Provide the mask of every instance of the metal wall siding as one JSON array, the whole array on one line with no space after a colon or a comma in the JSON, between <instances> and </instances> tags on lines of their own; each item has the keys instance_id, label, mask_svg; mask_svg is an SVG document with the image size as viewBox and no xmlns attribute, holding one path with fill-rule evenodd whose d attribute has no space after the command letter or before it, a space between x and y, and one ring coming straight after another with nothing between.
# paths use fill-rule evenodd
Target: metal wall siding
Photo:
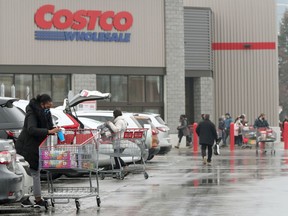
<instances>
[{"instance_id":1,"label":"metal wall siding","mask_svg":"<svg viewBox=\"0 0 288 216\"><path fill-rule=\"evenodd\" d=\"M185 52L185 70L212 70L211 59L212 52L211 51L211 36L210 31L211 25L211 20L210 16L211 10L207 9L184 8L184 30Z\"/></svg>"},{"instance_id":2,"label":"metal wall siding","mask_svg":"<svg viewBox=\"0 0 288 216\"><path fill-rule=\"evenodd\" d=\"M277 45L275 49L239 50L214 50L214 66L216 116L222 115L226 112L230 112L233 117L244 113L248 116L249 123L253 124L256 117L262 112L266 113L267 118L271 125L278 126L278 107L279 101L277 57ZM210 0L184 0L184 7L188 7L211 8L213 15L214 32L213 39L213 43L236 43L259 42L271 42L277 44L275 4L274 0Z\"/></svg>"},{"instance_id":3,"label":"metal wall siding","mask_svg":"<svg viewBox=\"0 0 288 216\"><path fill-rule=\"evenodd\" d=\"M12 1L4 0L0 2L0 25L1 29L0 54L0 64L37 65L63 65L96 66L106 66L165 67L164 25L164 0L140 0L136 1L132 0L124 0L118 1L112 0L98 1L82 0L81 3L77 0L45 0L41 1L29 0L14 0ZM41 5L53 4L57 10L66 8L74 12L81 9L90 10L101 10L103 11L112 10L116 12L121 11L128 11L132 13L134 20L132 28L127 31L131 34L131 42L127 43L103 42L65 41L38 41L34 39L34 31L39 29L34 23L34 14ZM101 31L98 27L94 32Z\"/></svg>"}]
</instances>

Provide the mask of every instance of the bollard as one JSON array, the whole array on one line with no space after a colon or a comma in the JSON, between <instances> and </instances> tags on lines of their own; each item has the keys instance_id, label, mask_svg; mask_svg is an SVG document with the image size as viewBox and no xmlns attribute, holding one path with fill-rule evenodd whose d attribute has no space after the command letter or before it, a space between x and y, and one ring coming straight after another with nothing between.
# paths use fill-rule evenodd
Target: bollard
<instances>
[{"instance_id":1,"label":"bollard","mask_svg":"<svg viewBox=\"0 0 288 216\"><path fill-rule=\"evenodd\" d=\"M288 122L284 122L283 131L282 130L284 145L284 149L287 150L288 148Z\"/></svg>"},{"instance_id":2,"label":"bollard","mask_svg":"<svg viewBox=\"0 0 288 216\"><path fill-rule=\"evenodd\" d=\"M193 125L193 151L196 152L198 151L198 136L196 132L196 129L198 125L199 124L195 123Z\"/></svg>"},{"instance_id":3,"label":"bollard","mask_svg":"<svg viewBox=\"0 0 288 216\"><path fill-rule=\"evenodd\" d=\"M233 121L230 125L230 150L233 151L235 147L235 143L234 130L234 125Z\"/></svg>"}]
</instances>

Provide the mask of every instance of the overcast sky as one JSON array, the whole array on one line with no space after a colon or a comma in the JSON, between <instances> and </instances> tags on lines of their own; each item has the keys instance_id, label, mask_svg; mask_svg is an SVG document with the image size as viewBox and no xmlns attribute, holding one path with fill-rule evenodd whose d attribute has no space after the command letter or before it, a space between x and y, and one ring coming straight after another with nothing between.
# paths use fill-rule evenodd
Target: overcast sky
<instances>
[{"instance_id":1,"label":"overcast sky","mask_svg":"<svg viewBox=\"0 0 288 216\"><path fill-rule=\"evenodd\" d=\"M277 6L277 25L279 28L279 24L280 22L282 17L285 10L286 9L288 9L288 0L276 0Z\"/></svg>"}]
</instances>

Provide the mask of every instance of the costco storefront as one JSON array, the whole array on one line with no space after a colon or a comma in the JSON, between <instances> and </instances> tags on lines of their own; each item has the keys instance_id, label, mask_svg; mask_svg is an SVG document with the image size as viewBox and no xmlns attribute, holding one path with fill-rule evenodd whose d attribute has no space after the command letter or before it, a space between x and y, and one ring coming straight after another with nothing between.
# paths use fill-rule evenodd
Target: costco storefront
<instances>
[{"instance_id":1,"label":"costco storefront","mask_svg":"<svg viewBox=\"0 0 288 216\"><path fill-rule=\"evenodd\" d=\"M225 34L223 39L218 32L224 23L227 32L244 32L252 24L240 22L236 29L232 23L226 24L224 16L232 22L241 19L241 14L233 18L234 6L244 11L242 4L253 4L248 0L231 0L235 3L230 9L225 6L228 0L222 0L217 3L198 0L161 0L157 1L151 0L92 1L82 0L80 5L77 0L45 1L19 0L9 1L0 1L0 82L5 84L5 95L9 96L11 85L15 84L17 97L23 98L27 97L27 85L30 89L30 97L43 92L51 94L55 102L60 104L70 89L76 93L82 89L94 89L112 93L112 98L108 101L97 104L98 109L111 109L118 107L128 111L158 112L162 114L173 131L177 125L179 114L186 113L191 121L198 121L201 113L209 113L215 118L227 111L235 115L241 111L253 117L259 111L243 104L241 100L246 99L250 102L253 98L250 93L250 88L244 85L243 91L237 93L233 86L239 87L235 81L239 79L244 82L238 69L226 65L234 65L245 64L245 77L250 75L254 78L260 64L262 69L269 67L269 80L274 83L278 77L274 74L277 68L276 50L260 50L246 49L244 54L213 50L213 46L220 41L230 42L235 39L241 39L242 43L263 41L276 43L276 32L272 33L274 25L264 29L258 28L250 35L241 34L244 38L234 38L233 34ZM269 94L261 106L267 114L275 124L278 118L273 115L277 105L265 107L267 98L278 98L278 92L268 90ZM269 8L274 0L265 0L262 15L268 14L270 19L276 11ZM251 58L260 59L259 62L244 62ZM268 34L270 38L257 37L263 33ZM249 12L243 16L254 17L255 13ZM257 87L259 82L252 82L248 84ZM225 89L222 82L231 84ZM223 57L231 55L229 61ZM270 86L268 79L262 79ZM227 69L231 72L226 77Z\"/></svg>"}]
</instances>

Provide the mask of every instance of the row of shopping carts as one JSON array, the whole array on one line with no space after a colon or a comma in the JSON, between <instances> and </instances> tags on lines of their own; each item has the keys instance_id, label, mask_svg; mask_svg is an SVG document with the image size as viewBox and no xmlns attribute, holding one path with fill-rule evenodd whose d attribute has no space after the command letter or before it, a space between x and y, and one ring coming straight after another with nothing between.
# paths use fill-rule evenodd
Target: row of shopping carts
<instances>
[{"instance_id":1,"label":"row of shopping carts","mask_svg":"<svg viewBox=\"0 0 288 216\"><path fill-rule=\"evenodd\" d=\"M42 195L46 202L46 210L48 207L48 201L51 200L51 205L68 203L72 200L75 200L76 209L80 209L80 204L79 199L90 197L96 197L97 206L100 207L99 185L98 176L100 175L101 179L103 179L107 176L116 176L117 179L124 179L124 170L119 162L120 168L116 169L113 168L114 162L114 158L131 157L133 158L134 169L130 169L138 173L143 171L145 180L149 177L146 171L146 166L143 155L147 153L147 148L145 142L147 131L146 129L127 129L122 137L118 134L110 134L110 136L105 136L102 132L102 128L97 129L71 130L66 130L64 136L65 140L61 142L55 134L47 137L40 146L39 150L40 164L40 169L47 171L47 192ZM52 173L84 173L89 175L89 186L85 187L61 187L53 185ZM111 166L111 170L107 170L99 169L98 165L99 161L99 153L110 156ZM138 162L136 166L136 161Z\"/></svg>"}]
</instances>

